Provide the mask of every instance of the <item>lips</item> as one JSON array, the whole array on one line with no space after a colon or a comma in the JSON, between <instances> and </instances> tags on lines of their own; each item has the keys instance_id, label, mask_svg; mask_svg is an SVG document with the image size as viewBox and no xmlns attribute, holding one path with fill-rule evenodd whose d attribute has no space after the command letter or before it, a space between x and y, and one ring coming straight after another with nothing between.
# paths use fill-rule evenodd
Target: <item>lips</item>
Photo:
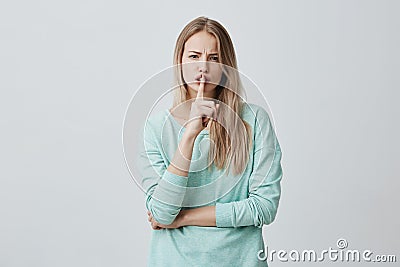
<instances>
[{"instance_id":1,"label":"lips","mask_svg":"<svg viewBox=\"0 0 400 267\"><path fill-rule=\"evenodd\" d=\"M199 74L195 76L195 80L199 82L200 82L200 79L203 75L205 79L205 82L209 82L209 78L203 74Z\"/></svg>"}]
</instances>

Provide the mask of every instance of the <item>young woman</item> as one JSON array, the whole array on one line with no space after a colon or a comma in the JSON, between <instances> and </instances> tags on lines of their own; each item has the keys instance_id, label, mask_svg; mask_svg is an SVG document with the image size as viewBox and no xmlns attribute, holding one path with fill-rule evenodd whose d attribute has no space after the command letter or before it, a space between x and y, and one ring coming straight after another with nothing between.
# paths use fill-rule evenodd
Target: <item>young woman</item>
<instances>
[{"instance_id":1,"label":"young woman","mask_svg":"<svg viewBox=\"0 0 400 267\"><path fill-rule=\"evenodd\" d=\"M146 204L148 219L153 228L148 266L267 266L267 262L259 260L258 252L264 249L262 226L270 224L275 218L280 198L281 188L280 183L282 176L280 147L267 112L260 106L244 102L240 95L243 90L237 70L236 56L232 42L226 29L218 22L205 17L199 17L187 24L177 39L174 56L174 64L177 84L172 108L148 117L144 128L143 141L144 147L139 156L141 171L141 181L146 194Z\"/></svg>"}]
</instances>

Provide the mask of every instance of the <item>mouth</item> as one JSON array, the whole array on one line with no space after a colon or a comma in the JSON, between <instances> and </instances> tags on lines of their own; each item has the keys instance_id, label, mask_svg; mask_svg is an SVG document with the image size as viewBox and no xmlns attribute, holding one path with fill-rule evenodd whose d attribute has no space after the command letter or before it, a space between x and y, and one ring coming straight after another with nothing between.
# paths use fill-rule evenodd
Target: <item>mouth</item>
<instances>
[{"instance_id":1,"label":"mouth","mask_svg":"<svg viewBox=\"0 0 400 267\"><path fill-rule=\"evenodd\" d=\"M195 78L196 83L200 83L200 78L201 80L202 75L197 75ZM204 76L205 80L205 83L208 83L209 82L209 78L206 76Z\"/></svg>"},{"instance_id":2,"label":"mouth","mask_svg":"<svg viewBox=\"0 0 400 267\"><path fill-rule=\"evenodd\" d=\"M199 85L201 84L201 80L200 82L199 80L195 82L198 86ZM204 84L207 84L209 82L205 81L204 80Z\"/></svg>"}]
</instances>

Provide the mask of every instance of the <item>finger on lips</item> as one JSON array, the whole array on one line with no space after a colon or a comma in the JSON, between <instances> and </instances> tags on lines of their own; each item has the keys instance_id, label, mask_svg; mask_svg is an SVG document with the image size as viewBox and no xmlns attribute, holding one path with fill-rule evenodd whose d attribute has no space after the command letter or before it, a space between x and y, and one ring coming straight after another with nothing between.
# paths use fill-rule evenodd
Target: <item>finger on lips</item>
<instances>
[{"instance_id":1,"label":"finger on lips","mask_svg":"<svg viewBox=\"0 0 400 267\"><path fill-rule=\"evenodd\" d=\"M205 79L203 75L200 79L200 83L199 88L198 90L196 99L200 99L201 100L203 99L204 91L204 87Z\"/></svg>"}]
</instances>

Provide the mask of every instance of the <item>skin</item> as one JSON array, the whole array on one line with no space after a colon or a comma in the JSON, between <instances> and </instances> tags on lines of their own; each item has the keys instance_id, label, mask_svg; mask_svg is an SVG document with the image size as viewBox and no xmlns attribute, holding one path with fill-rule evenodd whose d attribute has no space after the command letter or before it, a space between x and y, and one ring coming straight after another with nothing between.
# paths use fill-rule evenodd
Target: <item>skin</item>
<instances>
[{"instance_id":1,"label":"skin","mask_svg":"<svg viewBox=\"0 0 400 267\"><path fill-rule=\"evenodd\" d=\"M173 116L183 125L189 120L190 116L189 116L193 102L196 98L200 84L196 79L200 74L205 80L203 96L205 100L210 100L215 99L216 93L216 87L220 82L222 74L222 69L218 55L218 44L216 39L212 34L202 31L191 36L185 43L181 60L183 77L188 91L188 100L170 111Z\"/></svg>"},{"instance_id":2,"label":"skin","mask_svg":"<svg viewBox=\"0 0 400 267\"><path fill-rule=\"evenodd\" d=\"M212 100L215 96L215 89L221 78L222 72L220 68L220 64L212 64L219 62L217 41L214 36L204 31L202 31L193 35L186 41L182 58L182 63L191 63L189 64L183 64L182 70L184 79L186 81L190 99L187 104L181 105L175 110L171 110L171 114L184 119L186 128L172 160L167 170L174 174L187 177L191 161L195 139L200 132L207 127L209 127L214 120L218 120L218 112L219 104L215 104ZM206 206L204 207L182 210L171 225L164 225L157 222L149 211L147 210L148 220L154 230L177 228L190 225L203 226L216 226L215 206ZM195 81L195 77L201 77L199 82ZM186 119L182 114L190 114Z\"/></svg>"},{"instance_id":3,"label":"skin","mask_svg":"<svg viewBox=\"0 0 400 267\"><path fill-rule=\"evenodd\" d=\"M195 34L188 39L185 44L181 62L182 62L182 67L183 77L186 82L190 100L196 97L200 84L194 80L197 74L203 74L206 78L206 83L204 89L204 97L209 98L215 98L215 88L221 80L222 72L221 66L218 56L218 44L216 39L212 34L202 31Z\"/></svg>"}]
</instances>

